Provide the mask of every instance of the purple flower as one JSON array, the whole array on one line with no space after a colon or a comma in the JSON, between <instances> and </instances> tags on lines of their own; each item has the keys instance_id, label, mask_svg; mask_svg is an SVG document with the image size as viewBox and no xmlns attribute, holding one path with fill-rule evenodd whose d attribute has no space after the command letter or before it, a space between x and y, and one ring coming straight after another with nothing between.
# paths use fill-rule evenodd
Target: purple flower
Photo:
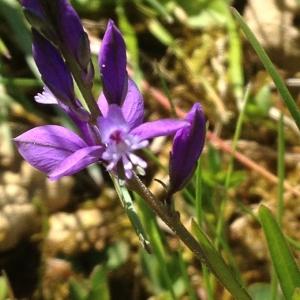
<instances>
[{"instance_id":1,"label":"purple flower","mask_svg":"<svg viewBox=\"0 0 300 300\"><path fill-rule=\"evenodd\" d=\"M147 165L144 161L133 153L134 151L142 148L148 145L148 139L163 135L173 134L179 129L187 126L187 122L176 120L161 120L145 123L140 122L143 109L137 109L134 114L127 114L130 108L126 105L131 105L131 101L126 100L132 98L132 94L128 94L122 107L115 105L107 105L106 116L98 118L98 127L94 129L101 139L101 145L96 145L97 137L90 138L94 128L90 128L87 122L79 121L82 137L71 131L63 127L54 125L41 126L28 131L13 140L14 141L21 155L31 164L36 168L47 173L50 180L56 180L63 176L73 174L81 170L91 164L98 161L107 165L107 170L114 170L122 180L131 178L133 170L137 167L145 169ZM132 90L137 93L138 89L133 88ZM87 126L89 130L81 130ZM46 97L52 97L49 93Z\"/></svg>"},{"instance_id":2,"label":"purple flower","mask_svg":"<svg viewBox=\"0 0 300 300\"><path fill-rule=\"evenodd\" d=\"M102 156L102 159L108 162L107 170L118 170L128 178L131 178L132 174L133 165L138 166L144 170L147 166L146 162L134 154L133 151L146 147L148 144L148 140L143 140L137 135L131 134L131 129L129 124L124 117L121 108L113 103L108 109L107 117L100 117L98 122L100 135L103 141L107 146Z\"/></svg>"},{"instance_id":3,"label":"purple flower","mask_svg":"<svg viewBox=\"0 0 300 300\"><path fill-rule=\"evenodd\" d=\"M126 52L125 43L123 38L119 30L114 24L114 22L110 20L102 42L102 46L100 50L99 57L98 61L102 80L103 88L103 92L109 104L113 104L122 105L124 99L126 94L127 86L126 58Z\"/></svg>"},{"instance_id":4,"label":"purple flower","mask_svg":"<svg viewBox=\"0 0 300 300\"><path fill-rule=\"evenodd\" d=\"M33 56L37 66L39 70L42 75L42 79L44 83L60 101L64 103L70 107L74 106L75 95L73 81L72 77L63 60L60 54L56 48L45 38L38 32L33 29L32 32L33 41L32 44Z\"/></svg>"},{"instance_id":5,"label":"purple flower","mask_svg":"<svg viewBox=\"0 0 300 300\"><path fill-rule=\"evenodd\" d=\"M48 104L58 103L67 107L80 119L88 120L90 114L85 110L84 110L81 103L77 100L75 96L73 80L70 72L67 68L59 52L50 42L34 29L32 29L33 41L33 47L32 45L34 59L39 70L42 75L42 79L45 85L43 94L36 98L37 102Z\"/></svg>"},{"instance_id":6,"label":"purple flower","mask_svg":"<svg viewBox=\"0 0 300 300\"><path fill-rule=\"evenodd\" d=\"M170 164L169 168L170 182L170 186L167 194L166 201L168 202L171 196L178 191L184 188L191 178L197 165L197 162L203 149L205 140L206 130L205 118L202 112L202 108L200 104L196 103L187 115L185 119L190 125L178 130L175 135L172 150L170 154Z\"/></svg>"},{"instance_id":7,"label":"purple flower","mask_svg":"<svg viewBox=\"0 0 300 300\"><path fill-rule=\"evenodd\" d=\"M47 126L36 127L13 139L21 155L34 167L48 174L49 178L53 180L59 179L60 177L73 174L81 170L87 166L99 160L104 150L102 146L97 145L93 146L89 146L82 138L72 131L61 126L53 125L45 125Z\"/></svg>"},{"instance_id":8,"label":"purple flower","mask_svg":"<svg viewBox=\"0 0 300 300\"><path fill-rule=\"evenodd\" d=\"M88 39L78 16L76 12L67 0L21 0L25 15L31 26L41 33L52 43L60 47L65 47L71 54L83 70L88 74L88 67L90 63L90 58L91 54Z\"/></svg>"},{"instance_id":9,"label":"purple flower","mask_svg":"<svg viewBox=\"0 0 300 300\"><path fill-rule=\"evenodd\" d=\"M102 156L102 159L107 162L107 170L117 170L120 178L124 180L126 178L130 179L134 170L138 167L142 169L145 169L147 165L145 161L140 158L133 153L136 150L146 147L149 139L159 136L174 134L178 129L182 128L188 124L178 120L159 120L145 123L139 122L140 117L143 113L143 110L136 110L134 114L125 116L123 112L128 110L127 106L120 107L114 104L107 107L108 109L106 117L100 117L98 120L98 127L102 142L107 146ZM123 179L121 175L126 175Z\"/></svg>"},{"instance_id":10,"label":"purple flower","mask_svg":"<svg viewBox=\"0 0 300 300\"><path fill-rule=\"evenodd\" d=\"M42 33L50 40L53 42L57 39L54 27L47 19L48 19L41 1L24 0L20 0L23 7L24 13L25 16L27 20L33 28Z\"/></svg>"},{"instance_id":11,"label":"purple flower","mask_svg":"<svg viewBox=\"0 0 300 300\"><path fill-rule=\"evenodd\" d=\"M189 122L169 119L143 123L144 108L142 96L136 85L126 74L126 63L125 44L121 34L111 20L105 35L106 42L102 46L99 59L100 69L105 65L105 69L102 73L102 77L105 87L98 100L98 106L103 116L99 117L96 124L89 124L88 114L83 108L79 101L75 98L70 74L50 43L39 34L34 38L34 49L39 53L34 56L46 85L42 94L38 94L35 98L37 102L48 104L56 104L67 113L77 126L79 130L79 134L60 126L50 125L34 128L14 139L20 153L28 162L41 171L46 172L51 180L56 180L63 176L73 174L93 163L99 162L105 165L108 171L113 171L123 181L131 178L132 172L138 169L145 169L147 165L145 161L137 156L134 152L148 145L148 139L164 135L169 135L189 125ZM50 53L50 60L44 60L46 53ZM121 63L120 70L116 70ZM46 64L50 62L49 69ZM120 56L121 60L115 59Z\"/></svg>"}]
</instances>

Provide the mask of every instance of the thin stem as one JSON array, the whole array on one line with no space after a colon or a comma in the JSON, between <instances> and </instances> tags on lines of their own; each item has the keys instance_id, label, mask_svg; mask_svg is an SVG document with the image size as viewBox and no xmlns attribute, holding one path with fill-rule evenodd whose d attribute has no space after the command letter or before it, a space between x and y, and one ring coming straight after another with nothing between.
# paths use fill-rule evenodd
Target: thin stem
<instances>
[{"instance_id":1,"label":"thin stem","mask_svg":"<svg viewBox=\"0 0 300 300\"><path fill-rule=\"evenodd\" d=\"M90 122L93 125L97 124L97 118L102 115L92 92L91 88L86 86L86 85L82 80L80 70L77 63L71 54L65 49L64 45L60 45L60 49L62 53L68 67L86 103L92 116Z\"/></svg>"},{"instance_id":2,"label":"thin stem","mask_svg":"<svg viewBox=\"0 0 300 300\"><path fill-rule=\"evenodd\" d=\"M198 165L196 171L196 205L195 203L196 211L196 217L199 227L202 227L203 218L202 209L202 155L198 161ZM206 267L207 266L202 265L202 271L204 279L207 295L208 299L210 300L214 299L214 297L212 285L213 282L210 281L210 275Z\"/></svg>"},{"instance_id":3,"label":"thin stem","mask_svg":"<svg viewBox=\"0 0 300 300\"><path fill-rule=\"evenodd\" d=\"M147 188L141 181L135 173L133 176L128 182L128 187L136 192L151 208L173 231L186 245L195 255L195 256L211 270L213 270L213 267L207 259L205 254L203 250L199 245L197 241L189 232L180 221L180 217L178 212L171 212L165 207L163 203L156 198Z\"/></svg>"},{"instance_id":4,"label":"thin stem","mask_svg":"<svg viewBox=\"0 0 300 300\"><path fill-rule=\"evenodd\" d=\"M179 213L175 211L171 211L158 199L154 196L134 173L131 179L127 183L129 188L135 191L150 207L172 230L178 237L210 271L213 274L219 279L233 296L237 296L237 299L242 300L250 300L250 297L238 282L235 277L231 277L231 280L226 282L222 276L219 276L218 272L213 264L210 260L202 247L194 237L190 233L184 226L181 222Z\"/></svg>"},{"instance_id":5,"label":"thin stem","mask_svg":"<svg viewBox=\"0 0 300 300\"><path fill-rule=\"evenodd\" d=\"M152 248L160 267L160 271L167 286L173 300L176 300L176 295L173 284L171 279L172 277L171 270L168 266L167 262L167 258L164 249L164 241L163 239L155 218L152 218L154 214L149 206L144 202L140 196L135 193L135 198L138 204L142 216L142 220L146 227L147 232L149 236L151 245Z\"/></svg>"},{"instance_id":6,"label":"thin stem","mask_svg":"<svg viewBox=\"0 0 300 300\"><path fill-rule=\"evenodd\" d=\"M197 298L193 289L192 286L188 273L186 264L183 257L183 249L181 248L179 248L179 261L181 272L182 275L186 286L187 292L189 296L189 299L193 300L197 300ZM207 270L206 267L205 269ZM213 299L212 297L211 299Z\"/></svg>"},{"instance_id":7,"label":"thin stem","mask_svg":"<svg viewBox=\"0 0 300 300\"><path fill-rule=\"evenodd\" d=\"M284 128L283 115L281 112L280 118L278 124L278 170L277 172L279 180L278 186L277 205L277 218L279 226L282 226L283 210L283 204L284 198L283 200L284 190L284 186L285 164L285 154L284 133Z\"/></svg>"},{"instance_id":8,"label":"thin stem","mask_svg":"<svg viewBox=\"0 0 300 300\"><path fill-rule=\"evenodd\" d=\"M197 167L196 172L196 207L196 216L197 222L200 227L202 227L202 156L200 156Z\"/></svg>"},{"instance_id":9,"label":"thin stem","mask_svg":"<svg viewBox=\"0 0 300 300\"><path fill-rule=\"evenodd\" d=\"M216 230L217 234L215 243L215 247L218 248L223 234L224 234L223 227L224 229L224 221L225 211L227 203L228 191L230 183L231 176L233 172L234 159L237 147L237 143L241 133L244 116L249 98L251 86L249 85L247 89L245 94L243 103L238 119L234 136L232 153L231 154L228 168L226 176L225 189L225 194L223 199L222 200L219 212L219 216L217 224L217 228Z\"/></svg>"}]
</instances>

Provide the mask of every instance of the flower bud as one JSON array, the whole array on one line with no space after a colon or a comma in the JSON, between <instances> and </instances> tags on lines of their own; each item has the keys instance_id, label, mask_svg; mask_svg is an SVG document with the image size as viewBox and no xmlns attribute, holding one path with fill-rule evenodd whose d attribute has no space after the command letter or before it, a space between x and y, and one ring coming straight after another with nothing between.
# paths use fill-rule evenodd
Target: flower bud
<instances>
[{"instance_id":1,"label":"flower bud","mask_svg":"<svg viewBox=\"0 0 300 300\"><path fill-rule=\"evenodd\" d=\"M114 23L111 19L108 24L107 29L103 38L102 45L100 50L98 63L99 65L102 80L103 90L106 99L109 104L116 104L121 107L126 96L127 90L128 78L126 70L126 52L125 43L121 33L114 24Z\"/></svg>"},{"instance_id":2,"label":"flower bud","mask_svg":"<svg viewBox=\"0 0 300 300\"><path fill-rule=\"evenodd\" d=\"M59 100L69 107L73 107L76 108L73 81L71 75L57 49L45 38L37 31L33 29L32 31L33 37L33 56L40 73L45 84L55 96Z\"/></svg>"},{"instance_id":3,"label":"flower bud","mask_svg":"<svg viewBox=\"0 0 300 300\"><path fill-rule=\"evenodd\" d=\"M90 46L88 35L84 32L83 32L79 40L79 46L77 50L77 59L80 65L83 70L86 70L89 65L91 59L91 55Z\"/></svg>"},{"instance_id":4,"label":"flower bud","mask_svg":"<svg viewBox=\"0 0 300 300\"><path fill-rule=\"evenodd\" d=\"M67 0L20 0L24 9L24 13L28 21L34 29L41 33L52 43L61 48L67 49L79 65L79 66L85 70L90 60L91 54L87 36L80 21L79 17L76 12Z\"/></svg>"},{"instance_id":5,"label":"flower bud","mask_svg":"<svg viewBox=\"0 0 300 300\"><path fill-rule=\"evenodd\" d=\"M169 175L170 177L170 186L167 194L166 201L169 202L172 195L178 191L182 190L190 180L194 172L197 165L197 162L203 149L205 140L206 130L205 118L202 112L202 108L200 104L196 103L187 115L185 119L190 125L182 128L177 131L175 135L172 149L170 155Z\"/></svg>"}]
</instances>

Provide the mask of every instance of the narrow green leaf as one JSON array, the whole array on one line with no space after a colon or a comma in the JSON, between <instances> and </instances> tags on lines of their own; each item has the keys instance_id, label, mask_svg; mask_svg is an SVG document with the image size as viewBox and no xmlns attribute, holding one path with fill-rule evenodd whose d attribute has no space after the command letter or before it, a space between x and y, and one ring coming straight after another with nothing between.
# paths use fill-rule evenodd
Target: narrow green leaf
<instances>
[{"instance_id":1,"label":"narrow green leaf","mask_svg":"<svg viewBox=\"0 0 300 300\"><path fill-rule=\"evenodd\" d=\"M270 299L279 300L284 300L284 299L280 291L276 290L276 293L274 297L272 297L272 287L269 285L271 284L259 283L255 283L248 288L249 294L252 296L253 300L260 300L265 299L272 300Z\"/></svg>"},{"instance_id":2,"label":"narrow green leaf","mask_svg":"<svg viewBox=\"0 0 300 300\"><path fill-rule=\"evenodd\" d=\"M82 300L86 298L88 294L88 290L81 285L74 277L70 278L69 285L70 299L77 300Z\"/></svg>"},{"instance_id":3,"label":"narrow green leaf","mask_svg":"<svg viewBox=\"0 0 300 300\"><path fill-rule=\"evenodd\" d=\"M92 286L91 290L85 300L95 300L99 299L104 300L109 300L110 298L109 291L106 278L105 268L102 266L98 265L95 269L92 279Z\"/></svg>"},{"instance_id":4,"label":"narrow green leaf","mask_svg":"<svg viewBox=\"0 0 300 300\"><path fill-rule=\"evenodd\" d=\"M163 287L163 282L165 282L167 288L170 293L172 299L177 299L175 291L175 283L172 279L174 272L172 273L170 267L167 263L168 259L166 253L164 245L165 241L163 238L159 228L154 214L147 204L143 201L141 197L134 193L135 199L139 207L140 215L141 213L141 218L149 236L153 250L153 255L157 260L158 266L158 272L154 275L162 278L161 287ZM179 267L177 261L174 260L176 270Z\"/></svg>"},{"instance_id":5,"label":"narrow green leaf","mask_svg":"<svg viewBox=\"0 0 300 300\"><path fill-rule=\"evenodd\" d=\"M251 299L251 298L238 281L235 277L230 269L227 265L222 257L214 247L213 245L206 235L194 220L192 220L192 229L196 236L212 267L215 275L229 292L230 292L235 299L243 300L247 300Z\"/></svg>"},{"instance_id":6,"label":"narrow green leaf","mask_svg":"<svg viewBox=\"0 0 300 300\"><path fill-rule=\"evenodd\" d=\"M173 21L173 18L167 10L160 2L161 1L153 0L145 0L165 19L165 20L170 23L174 22Z\"/></svg>"},{"instance_id":7,"label":"narrow green leaf","mask_svg":"<svg viewBox=\"0 0 300 300\"><path fill-rule=\"evenodd\" d=\"M279 180L277 194L277 219L280 226L281 226L283 217L284 205L283 207L284 199L284 191L285 169L285 133L284 118L283 113L280 113L280 118L278 124L278 160L277 173Z\"/></svg>"},{"instance_id":8,"label":"narrow green leaf","mask_svg":"<svg viewBox=\"0 0 300 300\"><path fill-rule=\"evenodd\" d=\"M3 40L0 38L0 54L6 57L6 58L10 58L10 54L9 51L6 46Z\"/></svg>"},{"instance_id":9,"label":"narrow green leaf","mask_svg":"<svg viewBox=\"0 0 300 300\"><path fill-rule=\"evenodd\" d=\"M123 35L126 44L126 48L128 52L128 58L129 62L132 66L133 70L133 79L140 89L143 75L139 63L139 47L136 32L134 28L128 20L126 14L126 10L124 7L124 1L118 0L117 3L116 12L118 16L118 25Z\"/></svg>"},{"instance_id":10,"label":"narrow green leaf","mask_svg":"<svg viewBox=\"0 0 300 300\"><path fill-rule=\"evenodd\" d=\"M145 251L141 251L143 252L140 252L140 256L142 269L144 275L149 281L150 282L153 293L158 294L162 292L162 285L161 280L162 276L161 274L161 270L159 267L159 263L154 250L153 254L155 255L148 255Z\"/></svg>"},{"instance_id":11,"label":"narrow green leaf","mask_svg":"<svg viewBox=\"0 0 300 300\"><path fill-rule=\"evenodd\" d=\"M129 256L129 250L128 246L125 242L121 241L116 241L116 242L108 247L107 251L108 259L106 263L106 265L109 270L113 270L118 269L121 265L125 263Z\"/></svg>"},{"instance_id":12,"label":"narrow green leaf","mask_svg":"<svg viewBox=\"0 0 300 300\"><path fill-rule=\"evenodd\" d=\"M299 250L300 252L300 243L297 241L296 241L288 236L285 236L286 240L290 246L291 246L297 250Z\"/></svg>"},{"instance_id":13,"label":"narrow green leaf","mask_svg":"<svg viewBox=\"0 0 300 300\"><path fill-rule=\"evenodd\" d=\"M8 293L8 287L5 279L2 275L0 278L0 300L4 300L7 299Z\"/></svg>"},{"instance_id":14,"label":"narrow green leaf","mask_svg":"<svg viewBox=\"0 0 300 300\"><path fill-rule=\"evenodd\" d=\"M282 232L270 210L266 206L261 205L259 211L259 215L261 222L261 224L267 240L269 250L276 273L283 293L286 299L292 299L293 294L295 289L300 287L300 273L294 258Z\"/></svg>"},{"instance_id":15,"label":"narrow green leaf","mask_svg":"<svg viewBox=\"0 0 300 300\"><path fill-rule=\"evenodd\" d=\"M162 25L158 20L154 19L152 19L149 23L148 27L150 32L162 43L167 46L172 46L172 45L176 46L175 41L173 37Z\"/></svg>"},{"instance_id":16,"label":"narrow green leaf","mask_svg":"<svg viewBox=\"0 0 300 300\"><path fill-rule=\"evenodd\" d=\"M191 281L188 274L188 269L183 257L183 252L181 248L180 248L178 252L179 256L179 260L182 277L184 281L185 286L190 300L196 300L197 298L195 294L195 291L193 290Z\"/></svg>"},{"instance_id":17,"label":"narrow green leaf","mask_svg":"<svg viewBox=\"0 0 300 300\"><path fill-rule=\"evenodd\" d=\"M300 289L298 288L296 288L293 294L292 300L300 300Z\"/></svg>"},{"instance_id":18,"label":"narrow green leaf","mask_svg":"<svg viewBox=\"0 0 300 300\"><path fill-rule=\"evenodd\" d=\"M273 81L282 97L296 124L300 130L300 114L299 109L276 69L266 53L252 32L239 13L232 7L232 12L242 28L246 35L249 41L267 70L271 77L272 77Z\"/></svg>"},{"instance_id":19,"label":"narrow green leaf","mask_svg":"<svg viewBox=\"0 0 300 300\"><path fill-rule=\"evenodd\" d=\"M229 72L233 90L236 100L239 110L242 105L243 98L244 92L244 86L243 57L242 43L239 35L237 25L234 18L230 12L229 1L223 1L223 5L226 5L226 24L228 33L229 43L228 61L229 65Z\"/></svg>"},{"instance_id":20,"label":"narrow green leaf","mask_svg":"<svg viewBox=\"0 0 300 300\"><path fill-rule=\"evenodd\" d=\"M111 178L113 182L119 197L132 225L133 226L140 241L145 250L151 255L152 251L151 246L146 233L141 222L133 204L132 199L126 187L124 186L120 186L117 179L112 175L111 174Z\"/></svg>"},{"instance_id":21,"label":"narrow green leaf","mask_svg":"<svg viewBox=\"0 0 300 300\"><path fill-rule=\"evenodd\" d=\"M9 25L13 35L16 36L14 40L18 42L18 45L24 54L26 60L30 68L37 78L41 78L32 56L31 43L31 36L29 28L26 25L24 16L22 12L22 8L20 4L16 1L2 0L0 3L0 13L4 19L5 19Z\"/></svg>"}]
</instances>

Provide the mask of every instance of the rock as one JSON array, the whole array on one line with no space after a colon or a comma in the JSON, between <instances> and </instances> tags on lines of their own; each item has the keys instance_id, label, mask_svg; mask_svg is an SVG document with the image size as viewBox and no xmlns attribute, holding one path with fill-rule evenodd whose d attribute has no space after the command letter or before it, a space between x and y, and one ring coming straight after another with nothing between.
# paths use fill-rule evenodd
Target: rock
<instances>
[{"instance_id":1,"label":"rock","mask_svg":"<svg viewBox=\"0 0 300 300\"><path fill-rule=\"evenodd\" d=\"M45 180L45 189L43 195L43 201L46 206L47 206L49 214L50 213L57 212L68 204L70 200L72 189L74 186L75 182L74 178L70 176L66 176L54 182L52 182L48 179Z\"/></svg>"},{"instance_id":2,"label":"rock","mask_svg":"<svg viewBox=\"0 0 300 300\"><path fill-rule=\"evenodd\" d=\"M72 276L76 277L75 273L72 269L72 267L70 263L64 260L55 258L49 258L45 261L44 270L44 274L42 282L42 286L43 286L42 290L43 298L44 300L57 299L70 299L69 290L69 280Z\"/></svg>"},{"instance_id":3,"label":"rock","mask_svg":"<svg viewBox=\"0 0 300 300\"><path fill-rule=\"evenodd\" d=\"M28 190L29 196L32 200L35 196L42 201L46 206L49 213L53 213L59 211L68 204L70 199L71 193L75 183L74 177L68 176L64 177L56 181L52 182L47 178L46 174L34 168L25 161L21 164L20 180L20 184Z\"/></svg>"},{"instance_id":4,"label":"rock","mask_svg":"<svg viewBox=\"0 0 300 300\"><path fill-rule=\"evenodd\" d=\"M300 32L298 27L300 10L298 5L297 0L270 0L266 1L254 0L248 0L248 4L245 8L244 15L244 19L272 60L279 68L286 70L292 73L298 72L300 69Z\"/></svg>"},{"instance_id":5,"label":"rock","mask_svg":"<svg viewBox=\"0 0 300 300\"><path fill-rule=\"evenodd\" d=\"M7 204L0 210L0 251L6 251L11 249L18 245L18 243L22 240L28 239L32 234L38 232L40 229L40 220L34 207L30 204Z\"/></svg>"},{"instance_id":6,"label":"rock","mask_svg":"<svg viewBox=\"0 0 300 300\"><path fill-rule=\"evenodd\" d=\"M90 209L80 209L75 213L66 213L62 212L53 214L49 219L49 223L50 229L46 241L46 245L47 251L52 255L59 253L74 254L91 249L101 250L105 246L108 235L108 230L101 211L95 208Z\"/></svg>"},{"instance_id":7,"label":"rock","mask_svg":"<svg viewBox=\"0 0 300 300\"><path fill-rule=\"evenodd\" d=\"M15 184L9 184L7 185L0 185L0 208L3 207L8 204L20 204L18 205L24 204L28 202L28 194L26 190L20 186Z\"/></svg>"}]
</instances>

